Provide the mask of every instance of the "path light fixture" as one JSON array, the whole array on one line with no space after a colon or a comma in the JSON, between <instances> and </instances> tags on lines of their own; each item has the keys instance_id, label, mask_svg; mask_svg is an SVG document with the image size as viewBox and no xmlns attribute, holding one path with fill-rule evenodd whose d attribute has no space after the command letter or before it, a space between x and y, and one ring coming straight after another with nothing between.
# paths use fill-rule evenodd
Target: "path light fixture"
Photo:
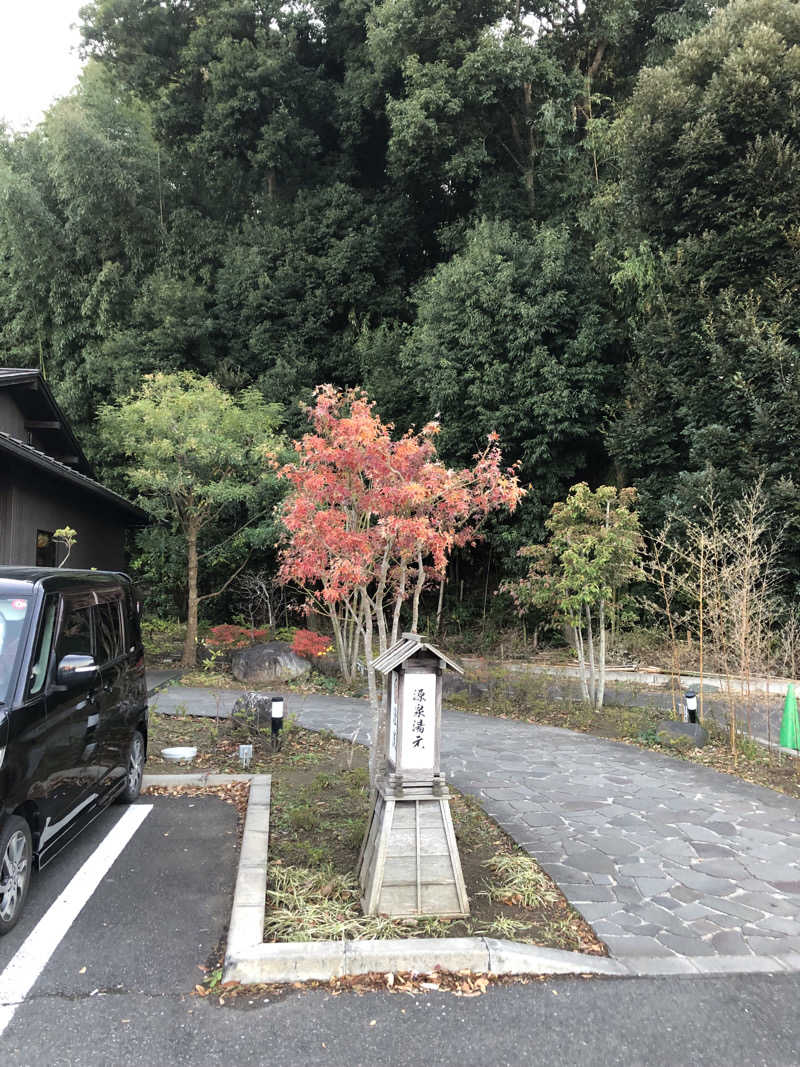
<instances>
[{"instance_id":1,"label":"path light fixture","mask_svg":"<svg viewBox=\"0 0 800 1067\"><path fill-rule=\"evenodd\" d=\"M697 695L694 690L690 689L685 694L684 702L685 716L685 721L692 723L697 723L698 719L697 715L698 701Z\"/></svg>"},{"instance_id":2,"label":"path light fixture","mask_svg":"<svg viewBox=\"0 0 800 1067\"><path fill-rule=\"evenodd\" d=\"M280 749L282 742L282 733L284 722L284 698L281 696L274 696L271 701L271 741L273 749Z\"/></svg>"}]
</instances>

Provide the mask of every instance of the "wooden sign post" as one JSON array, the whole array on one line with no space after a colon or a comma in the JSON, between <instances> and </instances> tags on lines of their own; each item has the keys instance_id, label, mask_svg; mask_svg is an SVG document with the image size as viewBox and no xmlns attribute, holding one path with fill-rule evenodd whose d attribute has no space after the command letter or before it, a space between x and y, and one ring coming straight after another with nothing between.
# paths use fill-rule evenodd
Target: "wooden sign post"
<instances>
[{"instance_id":1,"label":"wooden sign post","mask_svg":"<svg viewBox=\"0 0 800 1067\"><path fill-rule=\"evenodd\" d=\"M373 809L362 849L359 873L363 913L396 916L465 916L470 911L453 826L446 784L440 769L441 691L443 670L447 667L463 674L460 666L417 634L408 633L376 660L374 667L387 678L384 728L377 732L385 750L378 753L379 772L374 793Z\"/></svg>"}]
</instances>

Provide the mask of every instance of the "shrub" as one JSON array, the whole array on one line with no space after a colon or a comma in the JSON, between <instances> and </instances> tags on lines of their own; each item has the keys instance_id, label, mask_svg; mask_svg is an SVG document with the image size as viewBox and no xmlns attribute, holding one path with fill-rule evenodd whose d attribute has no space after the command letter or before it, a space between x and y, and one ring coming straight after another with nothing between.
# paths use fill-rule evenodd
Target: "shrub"
<instances>
[{"instance_id":1,"label":"shrub","mask_svg":"<svg viewBox=\"0 0 800 1067\"><path fill-rule=\"evenodd\" d=\"M310 659L323 656L333 647L329 638L324 635L305 629L297 629L292 644L292 651L299 656Z\"/></svg>"},{"instance_id":2,"label":"shrub","mask_svg":"<svg viewBox=\"0 0 800 1067\"><path fill-rule=\"evenodd\" d=\"M269 629L254 629L232 624L222 624L211 628L205 642L210 648L226 650L242 648L256 641L269 639L270 633Z\"/></svg>"}]
</instances>

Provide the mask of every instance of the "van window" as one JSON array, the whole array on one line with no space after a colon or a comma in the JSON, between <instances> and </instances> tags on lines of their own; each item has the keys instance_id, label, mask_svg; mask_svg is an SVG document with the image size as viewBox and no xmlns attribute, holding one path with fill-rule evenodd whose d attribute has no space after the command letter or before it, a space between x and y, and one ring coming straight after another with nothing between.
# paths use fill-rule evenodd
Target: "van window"
<instances>
[{"instance_id":1,"label":"van window","mask_svg":"<svg viewBox=\"0 0 800 1067\"><path fill-rule=\"evenodd\" d=\"M56 657L58 663L67 655L94 655L92 636L92 628L91 607L87 604L65 598L62 620L57 644Z\"/></svg>"},{"instance_id":2,"label":"van window","mask_svg":"<svg viewBox=\"0 0 800 1067\"><path fill-rule=\"evenodd\" d=\"M52 648L58 604L58 596L51 595L46 598L41 616L41 620L29 676L29 695L33 696L41 692L47 676Z\"/></svg>"},{"instance_id":3,"label":"van window","mask_svg":"<svg viewBox=\"0 0 800 1067\"><path fill-rule=\"evenodd\" d=\"M135 653L140 642L140 626L138 608L132 593L127 593L125 601L126 631L127 649L128 653Z\"/></svg>"},{"instance_id":4,"label":"van window","mask_svg":"<svg viewBox=\"0 0 800 1067\"><path fill-rule=\"evenodd\" d=\"M2 596L0 600L0 702L5 702L8 697L8 691L18 671L18 660L22 652L22 637L31 603L30 597Z\"/></svg>"},{"instance_id":5,"label":"van window","mask_svg":"<svg viewBox=\"0 0 800 1067\"><path fill-rule=\"evenodd\" d=\"M117 659L122 653L122 625L119 599L98 604L95 609L96 640L97 652L97 663L101 665Z\"/></svg>"}]
</instances>

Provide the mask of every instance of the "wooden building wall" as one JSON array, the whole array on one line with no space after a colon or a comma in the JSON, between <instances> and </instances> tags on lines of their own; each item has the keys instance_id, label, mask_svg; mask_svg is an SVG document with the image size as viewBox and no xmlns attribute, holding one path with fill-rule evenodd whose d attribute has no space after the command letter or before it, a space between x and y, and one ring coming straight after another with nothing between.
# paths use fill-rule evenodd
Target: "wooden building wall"
<instances>
[{"instance_id":1,"label":"wooden building wall","mask_svg":"<svg viewBox=\"0 0 800 1067\"><path fill-rule=\"evenodd\" d=\"M27 464L4 460L0 468L0 565L36 565L36 537L39 530L51 532L68 525L77 530L77 541L69 558L69 567L120 570L126 566L124 518L112 505L96 495L70 485Z\"/></svg>"},{"instance_id":2,"label":"wooden building wall","mask_svg":"<svg viewBox=\"0 0 800 1067\"><path fill-rule=\"evenodd\" d=\"M26 442L25 420L23 415L8 392L0 390L0 430L21 441Z\"/></svg>"}]
</instances>

